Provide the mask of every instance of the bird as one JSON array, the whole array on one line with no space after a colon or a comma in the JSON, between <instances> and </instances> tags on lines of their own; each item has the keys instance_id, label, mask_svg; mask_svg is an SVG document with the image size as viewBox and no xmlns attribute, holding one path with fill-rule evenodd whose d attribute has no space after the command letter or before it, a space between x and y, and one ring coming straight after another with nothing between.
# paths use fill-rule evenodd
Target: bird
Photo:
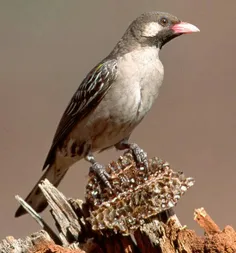
<instances>
[{"instance_id":1,"label":"bird","mask_svg":"<svg viewBox=\"0 0 236 253\"><path fill-rule=\"evenodd\" d=\"M160 88L162 84L164 75L164 68L159 56L160 51L166 43L181 35L200 31L195 25L182 21L174 15L163 12L153 11L144 13L139 16L130 24L122 37L115 46L111 52L90 71L80 84L71 99L60 120L43 167L44 174L26 198L25 201L37 212L42 212L47 206L47 202L38 185L41 181L46 178L56 187L57 187L70 167L81 159L87 160L90 164L90 170L94 172L102 182L111 188L109 181L110 175L105 171L105 166L96 161L94 154L103 151L114 146L118 150L129 150L133 155L137 162L145 167L147 166L147 154L135 143L131 143L129 140L131 134L136 127L143 119L151 108L159 93ZM15 218L27 213L21 205L15 213Z\"/></svg>"}]
</instances>

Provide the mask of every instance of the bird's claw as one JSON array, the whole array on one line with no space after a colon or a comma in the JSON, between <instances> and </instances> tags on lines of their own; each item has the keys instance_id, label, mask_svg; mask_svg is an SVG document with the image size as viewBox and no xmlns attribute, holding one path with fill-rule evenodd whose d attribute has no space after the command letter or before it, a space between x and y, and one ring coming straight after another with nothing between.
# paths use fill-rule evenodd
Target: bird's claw
<instances>
[{"instance_id":1,"label":"bird's claw","mask_svg":"<svg viewBox=\"0 0 236 253\"><path fill-rule=\"evenodd\" d=\"M132 152L137 163L143 165L145 168L146 169L148 168L148 164L147 153L136 144L134 143L132 144L130 144L130 149Z\"/></svg>"},{"instance_id":2,"label":"bird's claw","mask_svg":"<svg viewBox=\"0 0 236 253\"><path fill-rule=\"evenodd\" d=\"M112 188L109 182L110 176L107 172L104 166L96 162L95 163L94 162L90 168L90 170L94 172L102 181L107 187L111 189Z\"/></svg>"}]
</instances>

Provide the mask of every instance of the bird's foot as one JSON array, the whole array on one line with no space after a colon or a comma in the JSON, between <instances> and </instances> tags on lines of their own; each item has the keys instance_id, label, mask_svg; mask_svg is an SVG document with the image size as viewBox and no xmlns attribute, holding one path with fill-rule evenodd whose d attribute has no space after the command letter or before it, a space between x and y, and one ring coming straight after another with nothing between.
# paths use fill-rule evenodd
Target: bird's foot
<instances>
[{"instance_id":1,"label":"bird's foot","mask_svg":"<svg viewBox=\"0 0 236 253\"><path fill-rule=\"evenodd\" d=\"M142 165L143 165L146 170L148 168L148 164L147 153L142 149L135 143L128 143L128 140L125 139L123 140L114 146L119 150L129 149L124 153L131 151L133 155L135 160L136 160L137 164Z\"/></svg>"},{"instance_id":2,"label":"bird's foot","mask_svg":"<svg viewBox=\"0 0 236 253\"><path fill-rule=\"evenodd\" d=\"M109 179L111 178L109 174L107 172L105 168L106 167L102 165L97 162L95 162L95 164L94 162L90 168L90 170L94 172L102 181L108 188L112 189L111 184L110 186Z\"/></svg>"},{"instance_id":3,"label":"bird's foot","mask_svg":"<svg viewBox=\"0 0 236 253\"><path fill-rule=\"evenodd\" d=\"M147 153L142 149L135 143L131 143L130 145L129 143L129 150L131 150L135 159L137 163L143 165L146 170L148 168L148 164Z\"/></svg>"}]
</instances>

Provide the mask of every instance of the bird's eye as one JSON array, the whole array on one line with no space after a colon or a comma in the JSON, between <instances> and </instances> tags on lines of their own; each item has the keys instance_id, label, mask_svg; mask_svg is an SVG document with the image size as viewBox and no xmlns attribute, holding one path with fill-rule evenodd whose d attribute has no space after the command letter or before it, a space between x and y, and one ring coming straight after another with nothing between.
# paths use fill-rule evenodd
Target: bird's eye
<instances>
[{"instance_id":1,"label":"bird's eye","mask_svg":"<svg viewBox=\"0 0 236 253\"><path fill-rule=\"evenodd\" d=\"M160 23L163 27L164 26L168 25L169 22L167 18L163 17L160 19Z\"/></svg>"}]
</instances>

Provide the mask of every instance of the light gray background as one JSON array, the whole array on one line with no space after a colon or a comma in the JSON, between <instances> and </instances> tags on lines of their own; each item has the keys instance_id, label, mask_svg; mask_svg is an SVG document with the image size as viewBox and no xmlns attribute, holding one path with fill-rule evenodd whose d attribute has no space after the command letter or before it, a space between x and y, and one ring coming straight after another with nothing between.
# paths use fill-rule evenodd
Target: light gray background
<instances>
[{"instance_id":1,"label":"light gray background","mask_svg":"<svg viewBox=\"0 0 236 253\"><path fill-rule=\"evenodd\" d=\"M235 188L236 166L235 146L236 140L236 105L235 94L236 90L235 49L236 38L235 27L236 20L235 11L236 4L235 0L222 1L218 0L145 1L137 0L83 0L43 0L39 1L25 0L0 0L0 113L1 117L0 134L0 159L1 163L0 190L1 209L0 222L0 238L10 235L22 237L40 229L39 227L28 215L18 219L14 219L14 213L18 205L14 198L15 193L25 197L42 174L41 168L60 117L75 90L89 70L100 60L108 54L133 19L143 12L153 10L167 11L186 21L191 22L201 28L201 33L183 36L173 41L163 48L161 55L165 68L165 78L159 99L149 114L131 137L147 151L150 157L158 156L169 161L171 165L196 179L196 184L180 201L176 210L181 222L191 228L198 228L193 219L193 208L205 207L214 220L222 227L227 224L236 226L235 213L236 209ZM60 188L67 196L83 198L85 184L87 179L88 163L80 162L69 171ZM99 161L105 163L119 156L118 152L110 151L98 156ZM49 220L48 210L42 215Z\"/></svg>"}]
</instances>

